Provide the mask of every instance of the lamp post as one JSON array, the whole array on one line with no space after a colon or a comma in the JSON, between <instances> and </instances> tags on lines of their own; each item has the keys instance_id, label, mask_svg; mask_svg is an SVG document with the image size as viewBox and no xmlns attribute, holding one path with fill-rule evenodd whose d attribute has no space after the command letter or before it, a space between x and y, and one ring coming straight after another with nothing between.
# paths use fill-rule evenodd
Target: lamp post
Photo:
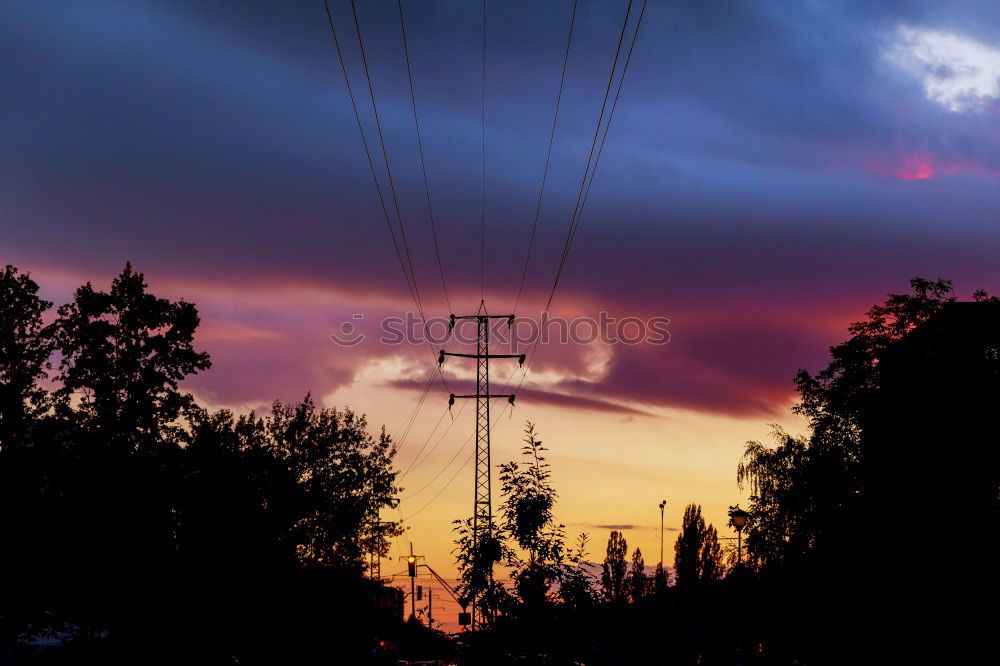
<instances>
[{"instance_id":1,"label":"lamp post","mask_svg":"<svg viewBox=\"0 0 1000 666\"><path fill-rule=\"evenodd\" d=\"M661 538L660 561L660 565L661 571L663 567L664 545L664 510L666 505L666 501L664 498L658 506L661 512Z\"/></svg>"},{"instance_id":2,"label":"lamp post","mask_svg":"<svg viewBox=\"0 0 1000 666\"><path fill-rule=\"evenodd\" d=\"M741 565L741 539L742 533L750 514L747 512L742 510L737 507L730 512L729 515L733 526L737 532L738 547L737 560L737 564Z\"/></svg>"},{"instance_id":3,"label":"lamp post","mask_svg":"<svg viewBox=\"0 0 1000 666\"><path fill-rule=\"evenodd\" d=\"M663 569L663 510L667 505L667 500L663 500L660 504L660 568Z\"/></svg>"},{"instance_id":4,"label":"lamp post","mask_svg":"<svg viewBox=\"0 0 1000 666\"><path fill-rule=\"evenodd\" d=\"M738 549L737 550L737 569L741 567L742 560L741 549L742 544L741 542L742 532L745 527L750 514L737 506L729 512L730 521L732 525L737 532ZM736 577L737 626L736 649L736 662L737 666L742 666L743 661L742 652L742 599L740 582L740 578Z\"/></svg>"}]
</instances>

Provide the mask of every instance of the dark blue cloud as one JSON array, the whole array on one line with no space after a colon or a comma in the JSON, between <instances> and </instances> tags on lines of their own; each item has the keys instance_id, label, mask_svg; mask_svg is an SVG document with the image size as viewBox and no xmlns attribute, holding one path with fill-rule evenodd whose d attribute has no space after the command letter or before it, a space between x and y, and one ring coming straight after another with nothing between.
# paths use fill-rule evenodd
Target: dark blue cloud
<instances>
[{"instance_id":1,"label":"dark blue cloud","mask_svg":"<svg viewBox=\"0 0 1000 666\"><path fill-rule=\"evenodd\" d=\"M666 2L652 0L559 296L576 306L676 316L715 302L721 309L753 303L765 321L741 342L733 332L734 354L693 383L657 379L657 365L637 356L620 358L609 380L622 395L655 401L655 392L688 406L718 402L745 409L762 410L805 347L789 343L797 334L823 348L808 322L779 331L798 306L811 313L816 298L862 307L916 275L953 277L969 289L1000 284L988 250L1000 240L994 212L1000 204L998 106L956 115L927 99L919 81L883 58L886 43L901 24L958 33L1000 47L1000 15L992 2ZM148 271L237 286L287 282L405 299L405 290L372 186L321 3L104 1L7 4L0 25L0 226L5 260L70 270L112 270L128 257ZM571 2L491 2L487 50L487 272L491 294L504 303L513 298L538 191ZM449 282L460 297L478 296L479 268L481 15L479 3L406 0L409 42L431 187ZM581 3L551 173L527 287L529 308L538 308L548 292L587 154L626 0ZM432 308L442 309L419 170L396 5L388 0L358 4L385 133L421 285ZM370 139L375 136L348 3L331 1ZM713 366L711 350L724 345L725 328L698 324L703 340L686 346L680 368ZM767 353L782 360L772 374L761 371ZM927 181L898 180L926 171ZM625 389L636 378L647 388Z\"/></svg>"}]
</instances>

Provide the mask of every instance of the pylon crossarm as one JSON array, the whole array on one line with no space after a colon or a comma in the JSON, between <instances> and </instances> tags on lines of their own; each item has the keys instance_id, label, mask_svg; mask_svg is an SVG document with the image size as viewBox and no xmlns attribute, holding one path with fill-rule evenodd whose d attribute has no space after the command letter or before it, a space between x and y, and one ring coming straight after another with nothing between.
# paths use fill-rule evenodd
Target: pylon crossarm
<instances>
[{"instance_id":1,"label":"pylon crossarm","mask_svg":"<svg viewBox=\"0 0 1000 666\"><path fill-rule=\"evenodd\" d=\"M515 314L501 315L490 315L486 314L466 315L458 316L452 313L449 318L449 332L454 329L457 320L476 320L481 324L490 319L507 319L508 327L512 327L515 318Z\"/></svg>"},{"instance_id":2,"label":"pylon crossarm","mask_svg":"<svg viewBox=\"0 0 1000 666\"><path fill-rule=\"evenodd\" d=\"M450 409L454 404L456 399L482 399L485 401L496 398L506 398L511 405L514 405L516 394L495 394L483 393L481 394L472 394L462 395L450 394L448 404Z\"/></svg>"},{"instance_id":3,"label":"pylon crossarm","mask_svg":"<svg viewBox=\"0 0 1000 666\"><path fill-rule=\"evenodd\" d=\"M462 353L442 352L444 356L449 356L469 358L489 358L493 359L504 358L519 358L525 355L521 354L493 354L483 355Z\"/></svg>"},{"instance_id":4,"label":"pylon crossarm","mask_svg":"<svg viewBox=\"0 0 1000 666\"><path fill-rule=\"evenodd\" d=\"M454 319L458 320L461 319L469 320L492 319L509 319L514 315L452 315Z\"/></svg>"},{"instance_id":5,"label":"pylon crossarm","mask_svg":"<svg viewBox=\"0 0 1000 666\"><path fill-rule=\"evenodd\" d=\"M451 356L476 359L481 362L490 358L499 359L518 359L519 365L523 366L526 359L526 354L492 354L484 353L472 354L447 352L442 348L439 353L438 362L439 366L443 365L446 356Z\"/></svg>"}]
</instances>

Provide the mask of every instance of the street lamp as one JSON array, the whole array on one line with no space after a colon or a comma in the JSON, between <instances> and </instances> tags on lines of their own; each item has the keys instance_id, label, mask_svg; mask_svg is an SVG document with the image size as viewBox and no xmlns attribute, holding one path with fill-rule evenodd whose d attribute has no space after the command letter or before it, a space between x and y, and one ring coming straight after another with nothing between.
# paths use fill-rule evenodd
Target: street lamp
<instances>
[{"instance_id":1,"label":"street lamp","mask_svg":"<svg viewBox=\"0 0 1000 666\"><path fill-rule=\"evenodd\" d=\"M659 508L661 512L661 540L660 563L660 567L662 571L663 566L664 544L664 510L666 505L666 501L664 498L659 505Z\"/></svg>"},{"instance_id":2,"label":"street lamp","mask_svg":"<svg viewBox=\"0 0 1000 666\"><path fill-rule=\"evenodd\" d=\"M729 515L731 523L737 532L738 549L737 550L737 567L741 567L741 542L742 532L745 527L750 514L737 506L730 511ZM737 666L741 666L743 662L742 653L742 604L740 579L736 578L736 587L737 621L736 654L736 660Z\"/></svg>"},{"instance_id":3,"label":"street lamp","mask_svg":"<svg viewBox=\"0 0 1000 666\"><path fill-rule=\"evenodd\" d=\"M742 532L750 515L749 513L736 507L736 508L730 511L729 515L732 525L737 530L738 550L737 564L741 564L741 540Z\"/></svg>"}]
</instances>

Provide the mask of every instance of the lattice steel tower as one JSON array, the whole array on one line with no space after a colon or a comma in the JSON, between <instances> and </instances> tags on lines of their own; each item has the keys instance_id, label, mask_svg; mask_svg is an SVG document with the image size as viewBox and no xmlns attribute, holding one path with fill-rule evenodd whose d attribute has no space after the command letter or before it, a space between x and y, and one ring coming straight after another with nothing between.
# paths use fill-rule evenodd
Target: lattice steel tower
<instances>
[{"instance_id":1,"label":"lattice steel tower","mask_svg":"<svg viewBox=\"0 0 1000 666\"><path fill-rule=\"evenodd\" d=\"M506 398L513 405L515 394L491 394L489 383L489 362L491 358L517 358L522 366L525 360L525 354L489 354L490 319L506 319L509 327L513 325L514 315L489 315L482 300L478 313L474 315L451 316L450 329L460 320L477 320L477 354L468 354L440 351L439 364L443 362L446 356L473 358L477 360L477 385L475 394L460 395L450 394L449 405L459 398L476 400L476 436L473 523L472 528L473 550L476 561L482 562L490 558L480 558L480 549L484 544L492 543L493 523L491 500L490 406L491 399ZM477 621L485 618L488 622L492 617L491 609L474 596L472 600L472 629L476 627ZM490 560L488 583L492 585L492 560Z\"/></svg>"}]
</instances>

